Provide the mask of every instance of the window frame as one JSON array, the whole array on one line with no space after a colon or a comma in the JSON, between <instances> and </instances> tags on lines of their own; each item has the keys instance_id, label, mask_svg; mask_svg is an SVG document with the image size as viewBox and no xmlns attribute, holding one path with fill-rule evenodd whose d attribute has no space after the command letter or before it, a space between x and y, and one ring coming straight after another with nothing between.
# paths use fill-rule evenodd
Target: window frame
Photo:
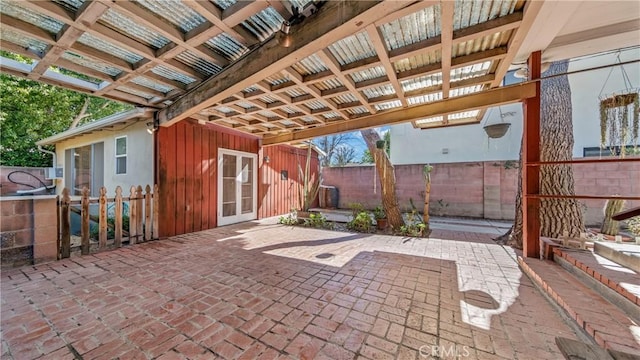
<instances>
[{"instance_id":1,"label":"window frame","mask_svg":"<svg viewBox=\"0 0 640 360\"><path fill-rule=\"evenodd\" d=\"M128 166L127 165L128 159L127 161L128 153L128 139L127 135L122 135L124 136L119 136L115 138L114 142L115 168L115 175L126 175ZM125 142L125 150L124 154L118 154L118 140L119 140L124 138ZM118 159L120 158L124 158L125 164L125 171L121 173L118 172Z\"/></svg>"}]
</instances>

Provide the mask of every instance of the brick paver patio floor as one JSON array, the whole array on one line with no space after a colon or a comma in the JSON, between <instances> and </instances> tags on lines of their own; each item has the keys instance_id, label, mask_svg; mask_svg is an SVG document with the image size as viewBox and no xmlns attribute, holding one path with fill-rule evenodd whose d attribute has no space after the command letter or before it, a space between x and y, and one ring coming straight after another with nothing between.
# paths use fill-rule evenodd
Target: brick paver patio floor
<instances>
[{"instance_id":1,"label":"brick paver patio floor","mask_svg":"<svg viewBox=\"0 0 640 360\"><path fill-rule=\"evenodd\" d=\"M273 220L235 225L48 264L2 271L1 281L1 311L2 359L154 359L238 359L353 359L419 359L442 358L497 359L561 359L553 339L557 336L577 337L518 268L511 252L492 242L486 234L435 232L430 240L344 233L275 225Z\"/></svg>"}]
</instances>

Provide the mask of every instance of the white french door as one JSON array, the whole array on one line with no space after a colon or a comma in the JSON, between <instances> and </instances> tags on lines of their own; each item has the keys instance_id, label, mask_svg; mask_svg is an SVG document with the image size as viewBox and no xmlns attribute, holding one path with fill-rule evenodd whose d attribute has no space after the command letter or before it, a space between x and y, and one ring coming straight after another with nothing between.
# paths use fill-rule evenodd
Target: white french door
<instances>
[{"instance_id":1,"label":"white french door","mask_svg":"<svg viewBox=\"0 0 640 360\"><path fill-rule=\"evenodd\" d=\"M218 226L253 220L257 218L257 173L256 168L257 158L257 154L248 153L237 151L219 148L218 153Z\"/></svg>"}]
</instances>

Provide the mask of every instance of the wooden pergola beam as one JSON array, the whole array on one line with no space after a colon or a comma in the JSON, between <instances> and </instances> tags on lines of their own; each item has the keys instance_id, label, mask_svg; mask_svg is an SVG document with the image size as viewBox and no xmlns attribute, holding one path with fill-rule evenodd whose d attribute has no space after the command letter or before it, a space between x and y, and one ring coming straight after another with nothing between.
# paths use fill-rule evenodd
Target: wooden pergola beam
<instances>
[{"instance_id":1,"label":"wooden pergola beam","mask_svg":"<svg viewBox=\"0 0 640 360\"><path fill-rule=\"evenodd\" d=\"M537 163L541 161L540 146L540 81L535 81L535 96L528 99L524 102L522 157L523 164L522 175L522 200L523 222L523 256L538 258L540 254L540 199L535 196L540 194L540 166L531 167L529 163ZM530 80L539 80L541 73L541 51L531 53L528 63Z\"/></svg>"},{"instance_id":2,"label":"wooden pergola beam","mask_svg":"<svg viewBox=\"0 0 640 360\"><path fill-rule=\"evenodd\" d=\"M441 51L442 83L442 98L445 99L449 98L451 73L452 62L451 58L452 54L453 38L453 30L454 16L455 2L451 1L443 1L440 6L441 12ZM448 121L447 114L443 114L443 122L445 125Z\"/></svg>"},{"instance_id":3,"label":"wooden pergola beam","mask_svg":"<svg viewBox=\"0 0 640 360\"><path fill-rule=\"evenodd\" d=\"M536 83L532 82L489 90L474 94L446 99L439 101L413 107L371 115L343 122L330 123L320 127L302 130L292 133L284 134L263 138L263 145L271 145L306 140L321 136L358 130L413 121L418 119L466 111L517 102L536 96Z\"/></svg>"},{"instance_id":4,"label":"wooden pergola beam","mask_svg":"<svg viewBox=\"0 0 640 360\"><path fill-rule=\"evenodd\" d=\"M235 93L239 93L244 89L285 68L292 65L300 59L322 50L336 38L342 38L359 31L364 27L388 14L405 7L409 3L402 1L358 1L351 0L342 2L329 2L325 4L319 13L306 19L303 25L296 25L291 29L292 45L288 47L281 47L276 38L269 40L252 53L232 64L219 74L207 80L200 86L180 98L159 113L159 119L162 126L168 126L208 107Z\"/></svg>"}]
</instances>

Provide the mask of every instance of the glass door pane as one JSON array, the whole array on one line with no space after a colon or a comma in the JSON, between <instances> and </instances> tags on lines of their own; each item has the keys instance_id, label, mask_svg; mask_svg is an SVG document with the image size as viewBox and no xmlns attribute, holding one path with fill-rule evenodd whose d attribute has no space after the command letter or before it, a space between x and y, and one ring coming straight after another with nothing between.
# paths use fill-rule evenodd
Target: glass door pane
<instances>
[{"instance_id":1,"label":"glass door pane","mask_svg":"<svg viewBox=\"0 0 640 360\"><path fill-rule=\"evenodd\" d=\"M232 216L237 214L237 206L236 183L237 175L236 168L237 170L236 156L225 154L223 156L223 166L222 177L223 184L222 193L222 216Z\"/></svg>"},{"instance_id":2,"label":"glass door pane","mask_svg":"<svg viewBox=\"0 0 640 360\"><path fill-rule=\"evenodd\" d=\"M240 177L241 179L241 187L242 191L241 196L241 213L245 214L253 212L253 199L254 195L253 192L254 186L253 179L254 175L253 162L253 158L249 157L242 157L242 173Z\"/></svg>"}]
</instances>

